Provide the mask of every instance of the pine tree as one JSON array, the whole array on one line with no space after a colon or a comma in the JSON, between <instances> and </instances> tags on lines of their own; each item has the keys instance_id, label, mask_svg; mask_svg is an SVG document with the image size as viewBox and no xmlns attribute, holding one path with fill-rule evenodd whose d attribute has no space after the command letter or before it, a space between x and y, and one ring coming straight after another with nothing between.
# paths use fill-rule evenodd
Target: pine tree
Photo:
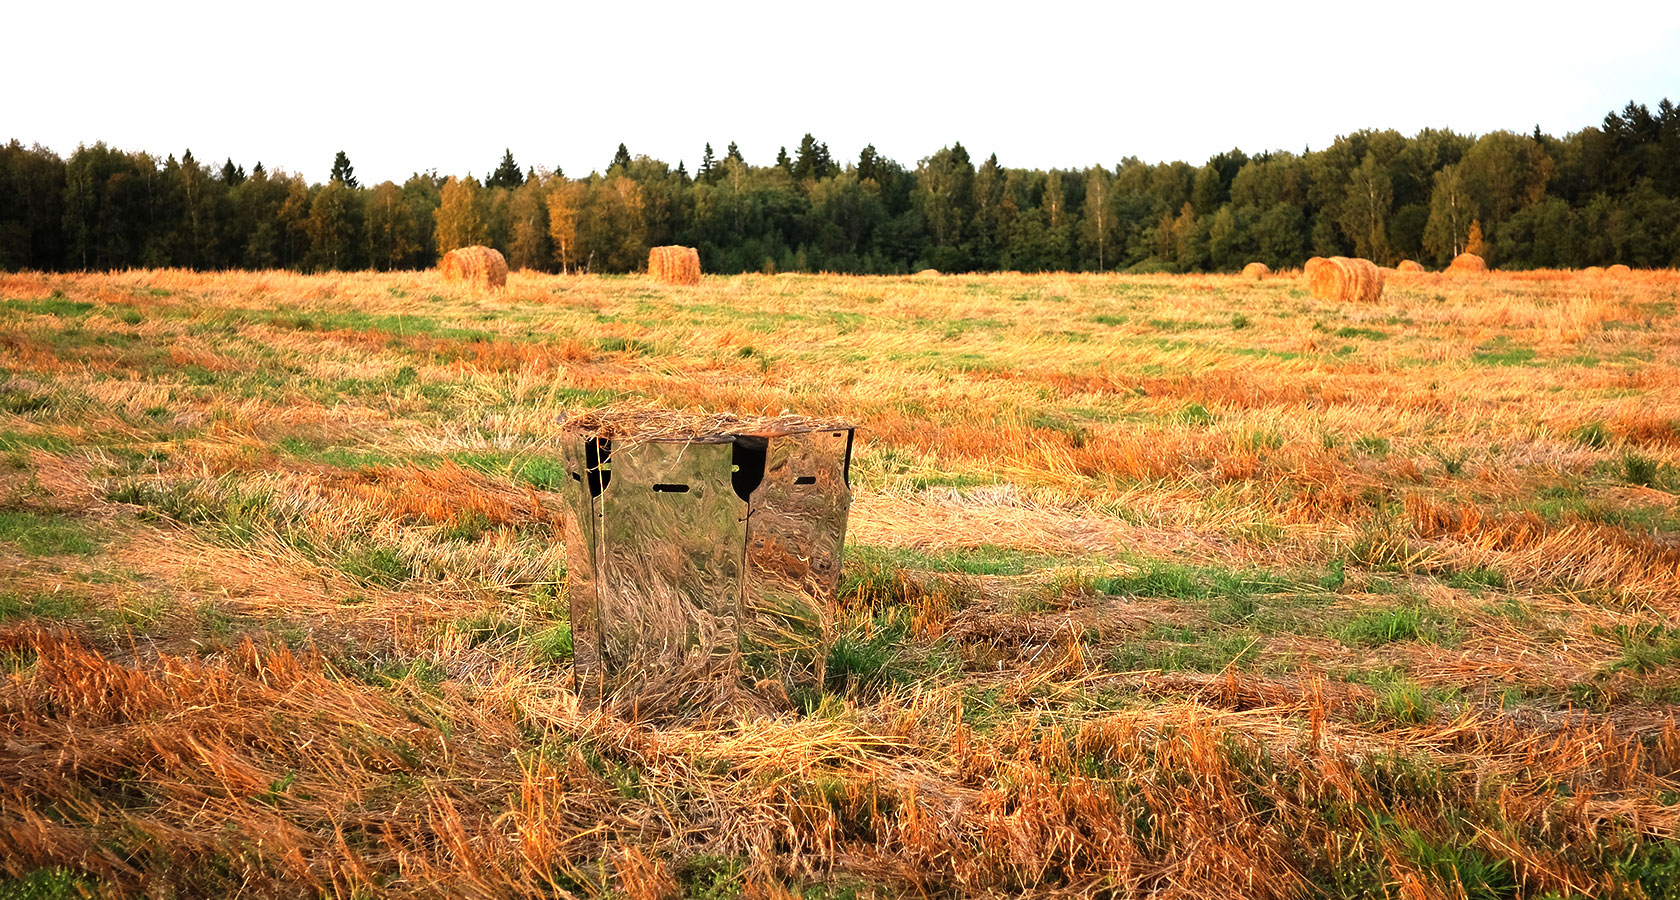
<instances>
[{"instance_id":1,"label":"pine tree","mask_svg":"<svg viewBox=\"0 0 1680 900\"><path fill-rule=\"evenodd\" d=\"M344 151L340 150L336 154L328 181L341 183L354 190L360 186L354 174L353 168L347 155Z\"/></svg>"},{"instance_id":2,"label":"pine tree","mask_svg":"<svg viewBox=\"0 0 1680 900\"><path fill-rule=\"evenodd\" d=\"M884 171L879 154L871 143L861 150L857 168L857 177L861 180L875 180L878 184Z\"/></svg>"},{"instance_id":3,"label":"pine tree","mask_svg":"<svg viewBox=\"0 0 1680 900\"><path fill-rule=\"evenodd\" d=\"M228 158L221 170L221 179L226 186L231 187L236 186L246 180L246 174L242 166L236 167L232 160Z\"/></svg>"},{"instance_id":4,"label":"pine tree","mask_svg":"<svg viewBox=\"0 0 1680 900\"><path fill-rule=\"evenodd\" d=\"M524 184L525 177L515 162L510 149L505 149L504 154L498 166L486 179L484 186L488 188L516 188Z\"/></svg>"},{"instance_id":5,"label":"pine tree","mask_svg":"<svg viewBox=\"0 0 1680 900\"><path fill-rule=\"evenodd\" d=\"M777 166L790 173L794 172L793 164L788 155L785 146L779 149L776 161Z\"/></svg>"},{"instance_id":6,"label":"pine tree","mask_svg":"<svg viewBox=\"0 0 1680 900\"><path fill-rule=\"evenodd\" d=\"M625 169L631 164L632 160L628 150L624 143L620 143L609 167L609 172L615 169Z\"/></svg>"},{"instance_id":7,"label":"pine tree","mask_svg":"<svg viewBox=\"0 0 1680 900\"><path fill-rule=\"evenodd\" d=\"M736 143L732 141L727 148L725 160L733 160L744 165L744 159Z\"/></svg>"},{"instance_id":8,"label":"pine tree","mask_svg":"<svg viewBox=\"0 0 1680 900\"><path fill-rule=\"evenodd\" d=\"M803 180L823 177L824 173L821 169L818 158L817 143L811 133L806 133L801 140L797 153L797 160L790 170L796 179Z\"/></svg>"},{"instance_id":9,"label":"pine tree","mask_svg":"<svg viewBox=\"0 0 1680 900\"><path fill-rule=\"evenodd\" d=\"M716 161L712 147L708 141L705 145L700 168L698 174L698 180L709 182L713 177Z\"/></svg>"}]
</instances>

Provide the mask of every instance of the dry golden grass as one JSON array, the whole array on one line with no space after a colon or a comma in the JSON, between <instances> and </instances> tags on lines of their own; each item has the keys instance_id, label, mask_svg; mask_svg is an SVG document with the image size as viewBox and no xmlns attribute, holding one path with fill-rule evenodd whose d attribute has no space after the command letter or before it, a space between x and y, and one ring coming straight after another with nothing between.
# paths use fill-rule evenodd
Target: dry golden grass
<instances>
[{"instance_id":1,"label":"dry golden grass","mask_svg":"<svg viewBox=\"0 0 1680 900\"><path fill-rule=\"evenodd\" d=\"M1172 896L1664 896L1680 878L1680 317L1680 272L1413 274L1359 304L1315 297L1298 278L1179 276L712 277L684 290L652 290L645 279L515 274L495 294L431 273L316 275L160 271L78 275L0 274L0 878L72 879L115 896L626 897ZM707 415L838 417L859 424L846 584L827 686L781 705L715 705L635 717L583 705L572 690L554 451L560 417L625 402Z\"/></svg>"}]
</instances>

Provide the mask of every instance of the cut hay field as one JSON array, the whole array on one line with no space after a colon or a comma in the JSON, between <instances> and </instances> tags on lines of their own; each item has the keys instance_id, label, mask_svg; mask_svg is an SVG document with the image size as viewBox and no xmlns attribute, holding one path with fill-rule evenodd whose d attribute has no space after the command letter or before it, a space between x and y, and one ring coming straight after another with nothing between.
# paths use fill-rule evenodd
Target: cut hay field
<instances>
[{"instance_id":1,"label":"cut hay field","mask_svg":"<svg viewBox=\"0 0 1680 900\"><path fill-rule=\"evenodd\" d=\"M1252 281L1232 276L710 276L693 288L625 278L510 275L506 290L483 294L435 275L137 272L90 275L0 274L0 896L667 897L1680 897L1680 273L1394 275L1379 302L1355 306L1311 299L1297 274ZM686 408L849 417L861 425L839 626L826 687L778 712L639 715L579 708L570 680L555 415L630 398Z\"/></svg>"}]
</instances>

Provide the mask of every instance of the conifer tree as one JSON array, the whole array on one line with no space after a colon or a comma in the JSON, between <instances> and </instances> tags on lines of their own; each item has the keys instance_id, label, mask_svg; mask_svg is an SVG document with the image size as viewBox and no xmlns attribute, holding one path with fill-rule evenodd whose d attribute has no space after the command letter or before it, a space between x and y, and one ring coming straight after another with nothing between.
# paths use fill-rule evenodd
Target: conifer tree
<instances>
[{"instance_id":1,"label":"conifer tree","mask_svg":"<svg viewBox=\"0 0 1680 900\"><path fill-rule=\"evenodd\" d=\"M701 163L696 180L708 182L712 180L716 163L714 153L711 145L708 141L705 146Z\"/></svg>"},{"instance_id":2,"label":"conifer tree","mask_svg":"<svg viewBox=\"0 0 1680 900\"><path fill-rule=\"evenodd\" d=\"M497 167L486 179L484 186L488 188L516 188L524 184L526 178L515 162L510 149L505 149L504 155Z\"/></svg>"},{"instance_id":3,"label":"conifer tree","mask_svg":"<svg viewBox=\"0 0 1680 900\"><path fill-rule=\"evenodd\" d=\"M338 182L352 189L359 188L359 183L354 174L353 168L347 155L344 151L340 150L336 154L329 178L330 182Z\"/></svg>"}]
</instances>

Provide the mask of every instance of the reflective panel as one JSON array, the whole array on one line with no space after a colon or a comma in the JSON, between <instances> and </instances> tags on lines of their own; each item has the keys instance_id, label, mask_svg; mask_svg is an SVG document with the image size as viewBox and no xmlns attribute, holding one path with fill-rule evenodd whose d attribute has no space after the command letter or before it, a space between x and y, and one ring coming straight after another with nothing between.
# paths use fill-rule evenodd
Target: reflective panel
<instances>
[{"instance_id":1,"label":"reflective panel","mask_svg":"<svg viewBox=\"0 0 1680 900\"><path fill-rule=\"evenodd\" d=\"M851 493L847 480L852 430L842 427L789 434L724 434L683 441L606 442L581 429L566 431L561 454L567 475L564 533L568 558L568 589L580 696L634 706L640 698L711 695L724 686L775 679L792 695L822 689Z\"/></svg>"},{"instance_id":2,"label":"reflective panel","mask_svg":"<svg viewBox=\"0 0 1680 900\"><path fill-rule=\"evenodd\" d=\"M600 640L598 602L596 589L598 508L589 486L589 467L585 459L585 439L569 435L561 443L561 457L568 484L564 492L563 521L563 539L567 553L567 592L573 638L574 671L579 675L579 693L599 698L601 685L599 676Z\"/></svg>"},{"instance_id":3,"label":"reflective panel","mask_svg":"<svg viewBox=\"0 0 1680 900\"><path fill-rule=\"evenodd\" d=\"M851 493L846 478L850 431L838 430L769 437L764 478L750 497L747 536L747 567L743 606L744 621L740 641L747 665L759 676L780 678L789 689L819 690L822 685Z\"/></svg>"},{"instance_id":4,"label":"reflective panel","mask_svg":"<svg viewBox=\"0 0 1680 900\"><path fill-rule=\"evenodd\" d=\"M602 492L596 589L600 624L602 669L616 687L624 684L621 674L647 680L679 670L713 671L705 657L733 658L740 610L747 504L734 493L730 480L731 445L726 442L649 442L617 449L610 458L611 477Z\"/></svg>"}]
</instances>

